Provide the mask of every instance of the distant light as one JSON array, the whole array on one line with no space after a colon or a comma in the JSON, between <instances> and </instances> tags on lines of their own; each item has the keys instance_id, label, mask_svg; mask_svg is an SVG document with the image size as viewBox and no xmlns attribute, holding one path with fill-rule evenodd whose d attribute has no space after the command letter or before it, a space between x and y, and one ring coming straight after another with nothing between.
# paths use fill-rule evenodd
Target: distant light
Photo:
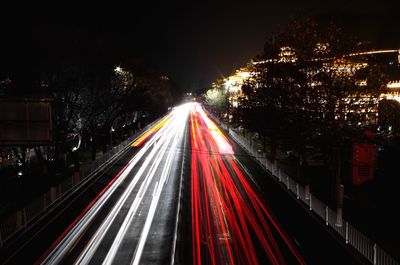
<instances>
[{"instance_id":1,"label":"distant light","mask_svg":"<svg viewBox=\"0 0 400 265\"><path fill-rule=\"evenodd\" d=\"M122 72L122 68L119 66L117 66L114 70L115 72L120 73Z\"/></svg>"},{"instance_id":2,"label":"distant light","mask_svg":"<svg viewBox=\"0 0 400 265\"><path fill-rule=\"evenodd\" d=\"M356 85L361 86L367 86L367 80L360 80L362 81L358 81L357 80Z\"/></svg>"},{"instance_id":3,"label":"distant light","mask_svg":"<svg viewBox=\"0 0 400 265\"><path fill-rule=\"evenodd\" d=\"M396 80L398 81L392 81L387 84L387 88L393 88L391 89L396 88L400 88L400 80Z\"/></svg>"},{"instance_id":4,"label":"distant light","mask_svg":"<svg viewBox=\"0 0 400 265\"><path fill-rule=\"evenodd\" d=\"M351 53L347 55L344 56L347 57L356 56L365 55L379 54L386 53L394 53L400 51L398 50L393 49L389 49L387 50L376 50L364 52Z\"/></svg>"}]
</instances>

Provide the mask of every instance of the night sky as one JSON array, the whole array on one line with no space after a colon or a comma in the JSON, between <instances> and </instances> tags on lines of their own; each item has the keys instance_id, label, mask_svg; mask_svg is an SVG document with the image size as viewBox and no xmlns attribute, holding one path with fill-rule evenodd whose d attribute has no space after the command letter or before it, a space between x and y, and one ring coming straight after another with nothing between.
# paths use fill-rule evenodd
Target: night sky
<instances>
[{"instance_id":1,"label":"night sky","mask_svg":"<svg viewBox=\"0 0 400 265\"><path fill-rule=\"evenodd\" d=\"M400 1L342 1L249 1L146 1L146 5L132 2L130 7L126 4L115 4L84 6L75 5L37 8L38 12L26 13L17 12L2 18L1 25L3 36L1 45L1 71L10 67L21 66L21 61L27 61L26 66L34 66L43 53L56 58L58 53L73 53L82 46L72 44L87 41L94 42L99 41L104 48L119 56L148 64L158 72L170 76L185 90L194 90L207 86L217 78L228 75L237 68L246 64L249 59L261 53L266 38L273 32L279 31L287 23L294 18L312 17L330 19L360 36L378 42L380 47L396 48L400 47L400 21L398 13Z\"/></svg>"}]
</instances>

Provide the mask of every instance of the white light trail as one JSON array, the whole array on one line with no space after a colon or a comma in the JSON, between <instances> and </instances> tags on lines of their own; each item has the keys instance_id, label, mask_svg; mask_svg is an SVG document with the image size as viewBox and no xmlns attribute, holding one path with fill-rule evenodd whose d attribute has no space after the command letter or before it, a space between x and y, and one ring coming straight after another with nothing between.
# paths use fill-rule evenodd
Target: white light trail
<instances>
[{"instance_id":1,"label":"white light trail","mask_svg":"<svg viewBox=\"0 0 400 265\"><path fill-rule=\"evenodd\" d=\"M163 141L163 145L161 149L158 153L156 159L152 164L149 172L145 178L134 201L131 206L128 213L123 222L120 228L106 257L103 262L103 264L111 264L115 257L125 235L128 230L129 226L132 222L135 214L142 200L144 194L147 190L151 183L155 175L157 169L160 164L174 133L170 132L166 137L168 138ZM133 180L136 180L140 178L144 170L145 170L152 159L153 156L149 156L141 167L142 171L137 173ZM127 196L132 193L133 188L126 192ZM121 202L121 208L125 201ZM152 150L158 151L156 147ZM164 139L160 139L160 143L161 141Z\"/></svg>"},{"instance_id":2,"label":"white light trail","mask_svg":"<svg viewBox=\"0 0 400 265\"><path fill-rule=\"evenodd\" d=\"M175 137L171 152L168 153L167 159L161 176L159 185L155 187L155 193L153 193L153 198L150 206L148 215L143 229L140 238L138 245L135 252L134 258L132 262L133 265L139 264L143 251L150 229L156 210L161 194L162 190L171 170L173 158L176 154L178 149L177 148L179 136L182 134L178 133L180 134L175 134ZM183 124L178 124L177 129L185 131L186 122Z\"/></svg>"},{"instance_id":3,"label":"white light trail","mask_svg":"<svg viewBox=\"0 0 400 265\"><path fill-rule=\"evenodd\" d=\"M83 216L77 223L50 253L43 262L42 264L58 264L68 254L70 250L82 236L98 213L115 191L123 182L140 160L145 157L145 159L135 176L128 185L126 189L90 240L75 262L75 264L88 264L106 235L114 221L116 217L139 182L139 180L143 178L141 186L118 232L103 264L110 264L113 260L130 225L140 205L144 195L148 189L152 182L165 154L169 151L159 181L156 182L149 210L132 262L136 264L140 261L145 243L149 232L162 191L171 171L173 158L177 152L178 141L182 136L186 126L189 112L195 103L188 103L173 109L171 119L145 143L135 156L131 159L125 169L104 193ZM143 174L147 170L149 171L144 177ZM173 141L172 148L169 144Z\"/></svg>"},{"instance_id":4,"label":"white light trail","mask_svg":"<svg viewBox=\"0 0 400 265\"><path fill-rule=\"evenodd\" d=\"M101 208L107 201L118 187L125 179L129 174L138 161L141 159L151 146L151 143L155 142L158 138L162 134L163 130L160 130L133 158L129 161L128 166L111 186L96 202L74 227L69 232L62 240L50 253L42 263L43 264L57 264L61 261L68 251L75 243L81 236L81 235L94 218ZM109 226L112 221L106 218L106 221L110 221L110 224L106 223L105 227L101 227L96 233L96 235L100 234L103 230L107 231ZM98 245L99 242L96 244L96 240L92 239L88 246L92 245L90 244ZM81 259L79 257L78 261Z\"/></svg>"},{"instance_id":5,"label":"white light trail","mask_svg":"<svg viewBox=\"0 0 400 265\"><path fill-rule=\"evenodd\" d=\"M101 243L116 217L137 184L143 173L148 167L154 156L156 157L151 165L147 175L146 175L125 219L118 232L111 247L108 252L103 264L110 264L114 259L126 233L141 203L143 196L149 187L162 160L167 150L170 149L161 176L160 180L156 185L151 203L149 212L134 255L133 264L139 262L142 255L143 250L158 203L164 184L169 177L169 173L172 167L172 158L176 155L178 142L178 138L182 136L185 129L188 114L194 103L189 103L173 109L174 115L169 122L168 126L165 126L159 131L147 142L139 152L141 155L137 160L143 157L143 154L151 148L153 148L146 158L144 162L126 190L91 239L83 251L75 262L75 264L89 264L98 247ZM129 171L127 170L123 173L125 178L131 170L131 165L129 165ZM168 148L172 138L175 138L173 144L172 148Z\"/></svg>"}]
</instances>

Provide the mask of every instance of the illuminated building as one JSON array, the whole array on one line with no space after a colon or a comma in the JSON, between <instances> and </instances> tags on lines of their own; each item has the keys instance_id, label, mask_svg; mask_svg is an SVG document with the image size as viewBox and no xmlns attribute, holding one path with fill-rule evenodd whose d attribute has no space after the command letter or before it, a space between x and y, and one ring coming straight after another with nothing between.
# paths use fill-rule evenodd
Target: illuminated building
<instances>
[{"instance_id":1,"label":"illuminated building","mask_svg":"<svg viewBox=\"0 0 400 265\"><path fill-rule=\"evenodd\" d=\"M240 70L236 70L234 74L228 77L223 80L224 90L228 95L228 99L232 107L236 108L238 105L238 98L241 94L241 89L244 82L250 78L251 78L252 73L245 67L243 68L238 69Z\"/></svg>"},{"instance_id":2,"label":"illuminated building","mask_svg":"<svg viewBox=\"0 0 400 265\"><path fill-rule=\"evenodd\" d=\"M287 63L295 63L297 60L298 59L296 55L295 50L294 48L287 46L285 46L280 48L279 59L278 61L280 62Z\"/></svg>"},{"instance_id":3,"label":"illuminated building","mask_svg":"<svg viewBox=\"0 0 400 265\"><path fill-rule=\"evenodd\" d=\"M314 52L317 57L304 61L306 66L303 68L309 80L310 87L317 87L323 84L316 78L312 78L321 72L327 72L335 75L352 77L358 71L369 66L369 64L387 64L394 68L394 72L399 73L400 65L400 49L374 50L347 54L339 58L329 58L324 56L328 54L330 47L328 43L317 43ZM340 109L345 109L345 113L336 113L336 119L347 120L351 119L358 120L363 124L375 124L377 121L379 100L384 99L397 100L400 104L400 81L394 81L393 77L389 77L392 79L387 85L388 91L375 99L371 98L370 94L351 96L345 99L339 104L345 104L345 107ZM233 108L238 107L238 99L241 94L241 89L246 80L250 79L264 69L268 71L268 65L284 63L298 63L298 59L294 48L287 46L280 48L280 51L276 58L265 59L250 62L248 67L241 68L232 75L223 80L224 90L228 95L229 100ZM367 87L367 80L356 80L355 85L362 87Z\"/></svg>"},{"instance_id":4,"label":"illuminated building","mask_svg":"<svg viewBox=\"0 0 400 265\"><path fill-rule=\"evenodd\" d=\"M388 92L381 95L381 98L398 101L400 104L400 80L396 80L398 81L392 81L387 84Z\"/></svg>"}]
</instances>

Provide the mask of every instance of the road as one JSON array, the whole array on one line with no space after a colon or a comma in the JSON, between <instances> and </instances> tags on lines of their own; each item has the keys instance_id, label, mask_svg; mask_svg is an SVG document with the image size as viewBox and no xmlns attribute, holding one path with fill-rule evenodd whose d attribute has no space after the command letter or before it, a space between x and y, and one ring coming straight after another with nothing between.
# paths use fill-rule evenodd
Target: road
<instances>
[{"instance_id":1,"label":"road","mask_svg":"<svg viewBox=\"0 0 400 265\"><path fill-rule=\"evenodd\" d=\"M185 133L190 105L184 105L174 109L171 113L161 120L132 144L132 147L140 149L125 166L99 194L82 213L53 244L37 263L46 264L165 264L169 262L174 245L174 226L176 222L177 200L176 194L179 194L179 186L181 174L181 162Z\"/></svg>"},{"instance_id":2,"label":"road","mask_svg":"<svg viewBox=\"0 0 400 265\"><path fill-rule=\"evenodd\" d=\"M175 108L137 139L125 153L90 185L57 213L47 225L22 244L8 253L13 253L6 260L8 264L196 264L360 264L359 260L339 243L303 209L274 182L256 162L224 134L197 103L188 103Z\"/></svg>"},{"instance_id":3,"label":"road","mask_svg":"<svg viewBox=\"0 0 400 265\"><path fill-rule=\"evenodd\" d=\"M191 165L191 178L192 246L193 264L306 264L294 244L284 231L256 190L254 185L236 158L230 142L218 128L213 121L209 119L201 107L197 105L191 114L191 144L192 148Z\"/></svg>"}]
</instances>

